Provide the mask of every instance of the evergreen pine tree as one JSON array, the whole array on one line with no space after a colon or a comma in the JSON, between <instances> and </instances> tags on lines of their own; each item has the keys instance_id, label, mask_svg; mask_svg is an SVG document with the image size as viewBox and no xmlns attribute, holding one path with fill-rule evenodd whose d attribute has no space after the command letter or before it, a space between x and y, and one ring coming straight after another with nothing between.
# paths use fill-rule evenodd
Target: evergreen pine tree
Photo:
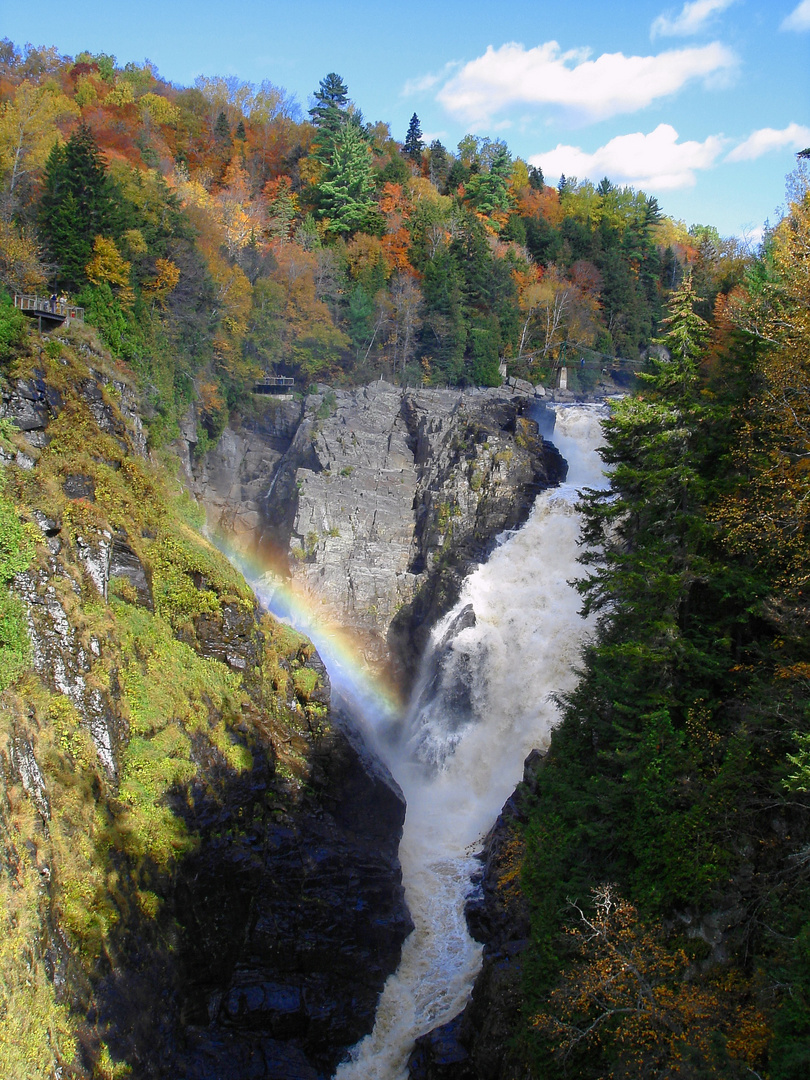
<instances>
[{"instance_id":1,"label":"evergreen pine tree","mask_svg":"<svg viewBox=\"0 0 810 1080\"><path fill-rule=\"evenodd\" d=\"M85 268L91 257L95 236L116 236L120 231L120 213L115 186L107 174L105 161L89 128L82 123L64 147L55 145L46 164L44 187L39 209L39 230L48 256L59 268L57 279L59 286L76 292L86 281Z\"/></svg>"},{"instance_id":2,"label":"evergreen pine tree","mask_svg":"<svg viewBox=\"0 0 810 1080\"><path fill-rule=\"evenodd\" d=\"M421 163L422 153L425 148L418 116L415 112L411 118L405 140L403 153L407 156L416 164Z\"/></svg>"},{"instance_id":3,"label":"evergreen pine tree","mask_svg":"<svg viewBox=\"0 0 810 1080\"><path fill-rule=\"evenodd\" d=\"M328 165L332 159L335 141L340 130L347 123L348 87L339 75L333 72L320 81L319 90L314 93L316 104L308 111L313 123L318 130L312 149L313 156L322 163Z\"/></svg>"},{"instance_id":4,"label":"evergreen pine tree","mask_svg":"<svg viewBox=\"0 0 810 1080\"><path fill-rule=\"evenodd\" d=\"M348 87L340 76L333 72L320 81L319 90L315 92L314 97L317 103L309 111L313 124L319 128L328 126L335 112L345 112L348 102Z\"/></svg>"},{"instance_id":5,"label":"evergreen pine tree","mask_svg":"<svg viewBox=\"0 0 810 1080\"><path fill-rule=\"evenodd\" d=\"M509 187L509 175L511 167L511 160L508 150L504 147L499 147L496 151L488 171L475 174L470 177L466 189L466 199L479 213L490 219L491 227L499 232L512 203Z\"/></svg>"},{"instance_id":6,"label":"evergreen pine tree","mask_svg":"<svg viewBox=\"0 0 810 1080\"><path fill-rule=\"evenodd\" d=\"M370 214L374 206L373 196L374 182L370 152L368 145L354 124L344 124L335 135L332 154L323 179L318 186L318 199L320 215L329 219L328 231L333 234L348 235L368 224Z\"/></svg>"}]
</instances>

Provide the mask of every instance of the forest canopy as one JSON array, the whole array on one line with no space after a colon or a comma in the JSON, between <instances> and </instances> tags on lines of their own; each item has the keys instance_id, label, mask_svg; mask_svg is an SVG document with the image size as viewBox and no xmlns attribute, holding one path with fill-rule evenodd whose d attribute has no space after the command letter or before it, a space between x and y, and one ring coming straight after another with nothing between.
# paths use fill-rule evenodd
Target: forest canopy
<instances>
[{"instance_id":1,"label":"forest canopy","mask_svg":"<svg viewBox=\"0 0 810 1080\"><path fill-rule=\"evenodd\" d=\"M296 377L297 382L357 383L381 376L409 385L500 385L504 366L509 375L548 383L564 361L576 390L592 387L605 367L627 375L650 349L668 296L691 270L706 313L737 284L750 255L738 240L721 238L710 226L687 226L665 216L654 197L627 188L563 178L556 189L500 140L467 135L455 149L424 141L416 113L399 141L384 122L366 120L339 73L328 73L314 90L308 112L269 79L258 86L232 77L200 76L190 88L171 85L149 64L122 64L106 53L63 56L54 48L18 47L6 40L0 46L0 280L8 291L68 292L116 355L133 364L162 419L153 425L153 440L172 430L178 412L203 383L212 388L203 419L208 439L216 437L229 408L238 404L262 372Z\"/></svg>"}]
</instances>

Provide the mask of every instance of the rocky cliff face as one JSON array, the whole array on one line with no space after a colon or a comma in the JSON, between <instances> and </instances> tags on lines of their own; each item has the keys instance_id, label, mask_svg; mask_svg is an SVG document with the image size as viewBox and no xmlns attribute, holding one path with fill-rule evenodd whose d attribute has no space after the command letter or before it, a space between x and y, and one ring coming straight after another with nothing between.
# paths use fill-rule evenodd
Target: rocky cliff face
<instances>
[{"instance_id":1,"label":"rocky cliff face","mask_svg":"<svg viewBox=\"0 0 810 1080\"><path fill-rule=\"evenodd\" d=\"M148 458L132 385L81 330L17 360L0 380L2 632L26 660L17 629L28 639L27 666L0 670L0 910L16 915L5 929L14 939L0 954L0 1013L19 1034L19 1061L41 1060L41 1075L177 1077L196 1080L330 1076L343 1051L371 1028L377 996L411 926L401 890L397 848L404 812L402 797L386 771L369 759L347 720L330 712L328 676L308 641L260 613L245 583L194 528L196 508ZM261 473L274 454L267 431L268 450L251 468ZM21 956L27 956L25 979L18 978Z\"/></svg>"},{"instance_id":2,"label":"rocky cliff face","mask_svg":"<svg viewBox=\"0 0 810 1080\"><path fill-rule=\"evenodd\" d=\"M260 420L250 420L226 434L195 470L195 489L207 503L213 523L246 537L249 532L266 559L290 574L327 615L356 631L371 662L393 659L404 684L410 681L431 625L456 601L461 581L472 565L486 557L501 532L519 525L526 518L538 490L563 480L566 466L554 448L542 440L531 410L543 407L530 386L480 391L406 390L380 382L354 391L325 390L309 396L303 405L271 403ZM296 406L301 412L293 434Z\"/></svg>"}]
</instances>

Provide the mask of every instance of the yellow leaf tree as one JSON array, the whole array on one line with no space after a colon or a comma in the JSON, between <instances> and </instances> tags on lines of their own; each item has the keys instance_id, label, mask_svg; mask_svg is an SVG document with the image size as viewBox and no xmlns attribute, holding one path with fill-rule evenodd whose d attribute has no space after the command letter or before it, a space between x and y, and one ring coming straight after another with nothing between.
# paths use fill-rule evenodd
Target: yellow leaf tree
<instances>
[{"instance_id":1,"label":"yellow leaf tree","mask_svg":"<svg viewBox=\"0 0 810 1080\"><path fill-rule=\"evenodd\" d=\"M94 241L93 255L86 266L87 279L94 285L109 284L123 307L131 306L135 298L130 279L131 264L123 258L114 240L103 236L97 236Z\"/></svg>"},{"instance_id":2,"label":"yellow leaf tree","mask_svg":"<svg viewBox=\"0 0 810 1080\"><path fill-rule=\"evenodd\" d=\"M575 923L569 929L575 957L550 995L545 1011L534 1018L533 1025L551 1041L557 1057L573 1075L578 1075L577 1062L587 1061L589 1068L601 1060L607 1067L598 1075L614 1080L671 1080L699 1076L729 1080L756 1075L767 1046L766 1025L751 996L748 982L728 968L703 976L691 964L684 950L668 948L660 931L643 923L634 906L620 896L613 885L608 884L592 889L592 905L587 909L569 900Z\"/></svg>"},{"instance_id":3,"label":"yellow leaf tree","mask_svg":"<svg viewBox=\"0 0 810 1080\"><path fill-rule=\"evenodd\" d=\"M0 171L12 195L23 177L42 168L55 142L60 139L57 122L68 117L78 115L78 108L52 83L37 85L26 79L17 89L14 98L0 105Z\"/></svg>"}]
</instances>

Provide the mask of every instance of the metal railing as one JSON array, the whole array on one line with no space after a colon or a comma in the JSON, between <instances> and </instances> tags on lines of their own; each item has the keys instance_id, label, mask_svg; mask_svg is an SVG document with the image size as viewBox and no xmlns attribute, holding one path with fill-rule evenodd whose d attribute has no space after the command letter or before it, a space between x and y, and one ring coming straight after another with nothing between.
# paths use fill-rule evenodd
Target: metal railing
<instances>
[{"instance_id":1,"label":"metal railing","mask_svg":"<svg viewBox=\"0 0 810 1080\"><path fill-rule=\"evenodd\" d=\"M84 309L61 299L53 300L51 297L14 293L14 306L20 310L34 315L68 320L84 322Z\"/></svg>"},{"instance_id":2,"label":"metal railing","mask_svg":"<svg viewBox=\"0 0 810 1080\"><path fill-rule=\"evenodd\" d=\"M295 381L293 377L264 375L255 382L253 393L270 393L282 391L292 390L295 384Z\"/></svg>"}]
</instances>

